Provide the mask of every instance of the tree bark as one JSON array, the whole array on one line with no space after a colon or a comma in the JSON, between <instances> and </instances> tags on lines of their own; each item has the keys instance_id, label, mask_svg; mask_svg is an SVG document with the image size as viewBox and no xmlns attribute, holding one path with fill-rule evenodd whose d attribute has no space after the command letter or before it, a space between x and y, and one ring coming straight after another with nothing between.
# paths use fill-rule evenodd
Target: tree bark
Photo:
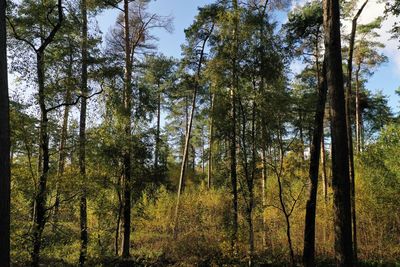
<instances>
[{"instance_id":1,"label":"tree bark","mask_svg":"<svg viewBox=\"0 0 400 267\"><path fill-rule=\"evenodd\" d=\"M88 36L87 5L86 0L81 0L82 31L81 48L82 63L81 82L81 90L84 97L81 98L80 124L79 131L79 164L80 174L82 181L82 189L80 201L80 244L81 242L79 261L79 266L84 266L87 256L88 237L87 220L87 188L86 165L86 124L87 102L86 98L88 90L87 86L88 78L88 68L87 64L88 58Z\"/></svg>"},{"instance_id":2,"label":"tree bark","mask_svg":"<svg viewBox=\"0 0 400 267\"><path fill-rule=\"evenodd\" d=\"M355 197L355 176L353 144L352 127L351 116L350 109L351 111L352 79L352 70L354 47L357 24L358 19L369 0L365 0L364 2L352 20L352 27L350 36L349 49L348 61L347 68L347 72L348 79L346 91L346 114L347 132L349 155L349 165L351 185L351 194L352 216L353 238L354 259L355 265L358 261L357 250L357 231L356 220ZM356 95L356 104L357 106L358 100ZM357 149L358 147L358 143L357 141ZM358 77L357 82L358 84Z\"/></svg>"},{"instance_id":3,"label":"tree bark","mask_svg":"<svg viewBox=\"0 0 400 267\"><path fill-rule=\"evenodd\" d=\"M130 244L131 222L131 149L131 97L132 69L132 64L131 57L132 53L130 43L129 11L129 0L124 0L123 4L124 6L124 22L125 62L124 85L124 105L123 109L124 127L126 146L123 153L123 166L124 170L123 181L123 212L122 216L123 228L122 255L123 258L128 258L130 255Z\"/></svg>"},{"instance_id":4,"label":"tree bark","mask_svg":"<svg viewBox=\"0 0 400 267\"><path fill-rule=\"evenodd\" d=\"M39 103L41 116L40 123L40 148L42 156L42 161L37 192L35 197L34 214L34 223L32 232L33 238L33 250L31 254L32 260L32 266L38 266L42 239L42 233L45 227L45 223L47 191L47 177L49 169L49 150L48 127L48 116L45 104L44 71L44 60L42 52L37 52L37 70L39 93Z\"/></svg>"},{"instance_id":5,"label":"tree bark","mask_svg":"<svg viewBox=\"0 0 400 267\"><path fill-rule=\"evenodd\" d=\"M185 142L182 160L179 181L176 206L175 210L174 221L173 236L176 240L178 233L178 220L179 212L180 196L182 191L187 164L191 134L192 127L194 114L196 109L196 101L198 90L200 85L199 84L201 76L201 70L204 58L205 47L208 40L213 30L213 26L203 40L202 44L199 61L197 67L194 86L191 109L187 124L185 138Z\"/></svg>"},{"instance_id":6,"label":"tree bark","mask_svg":"<svg viewBox=\"0 0 400 267\"><path fill-rule=\"evenodd\" d=\"M334 211L335 253L338 266L353 266L353 246L352 241L351 218L350 184L349 169L349 156L347 134L347 126L346 119L342 64L340 32L340 9L339 0L323 0L323 6L325 37L325 44L327 79L328 89L331 93L332 105L331 129L332 133L332 183L334 195Z\"/></svg>"},{"instance_id":7,"label":"tree bark","mask_svg":"<svg viewBox=\"0 0 400 267\"><path fill-rule=\"evenodd\" d=\"M323 126L325 106L327 91L327 87L325 77L325 62L322 69L322 75L318 87L318 101L317 103L314 121L314 127L310 155L309 177L310 181L309 194L309 198L306 204L304 239L303 262L304 266L310 267L315 266L315 227L316 213L317 197L318 185L319 163L321 147L321 139L323 135Z\"/></svg>"},{"instance_id":8,"label":"tree bark","mask_svg":"<svg viewBox=\"0 0 400 267\"><path fill-rule=\"evenodd\" d=\"M11 185L10 166L10 138L9 115L9 100L8 89L6 41L6 0L0 0L0 145L1 143L0 150L0 265L6 267L10 266L10 189Z\"/></svg>"},{"instance_id":9,"label":"tree bark","mask_svg":"<svg viewBox=\"0 0 400 267\"><path fill-rule=\"evenodd\" d=\"M210 125L209 132L209 142L208 161L208 165L207 184L207 188L209 189L211 188L212 178L213 158L213 152L214 132L214 108L215 94L210 93L210 102L211 108L209 116Z\"/></svg>"},{"instance_id":10,"label":"tree bark","mask_svg":"<svg viewBox=\"0 0 400 267\"><path fill-rule=\"evenodd\" d=\"M64 173L66 153L65 149L68 130L69 106L65 106L64 110L60 141L59 150L59 154L57 174L56 187L56 194L54 207L53 224L53 231L58 224L58 220L60 201L60 184L62 177ZM69 103L71 100L71 89L68 83L66 90L65 103ZM72 79L72 64L71 60L70 61L68 79ZM72 55L70 55L70 60L72 59Z\"/></svg>"},{"instance_id":11,"label":"tree bark","mask_svg":"<svg viewBox=\"0 0 400 267\"><path fill-rule=\"evenodd\" d=\"M360 89L359 74L361 66L358 64L355 75L356 84L355 93L355 109L356 129L356 149L357 153L361 153L362 141L362 120L360 104Z\"/></svg>"},{"instance_id":12,"label":"tree bark","mask_svg":"<svg viewBox=\"0 0 400 267\"><path fill-rule=\"evenodd\" d=\"M233 207L232 222L231 245L233 249L234 253L236 253L236 247L238 231L238 200L237 177L237 170L236 147L237 142L236 137L236 91L238 90L237 63L238 38L239 22L239 17L238 0L232 0L234 15L233 17L234 21L234 33L233 50L235 54L232 57L232 63L231 106L231 122L230 145L230 174L232 190L232 205Z\"/></svg>"},{"instance_id":13,"label":"tree bark","mask_svg":"<svg viewBox=\"0 0 400 267\"><path fill-rule=\"evenodd\" d=\"M154 169L156 176L157 179L159 179L159 175L160 175L158 168L159 160L159 153L161 140L160 137L160 133L161 113L161 96L160 85L158 81L157 86L158 90L157 103L157 121L155 142L155 151L154 158L155 156L154 163Z\"/></svg>"}]
</instances>

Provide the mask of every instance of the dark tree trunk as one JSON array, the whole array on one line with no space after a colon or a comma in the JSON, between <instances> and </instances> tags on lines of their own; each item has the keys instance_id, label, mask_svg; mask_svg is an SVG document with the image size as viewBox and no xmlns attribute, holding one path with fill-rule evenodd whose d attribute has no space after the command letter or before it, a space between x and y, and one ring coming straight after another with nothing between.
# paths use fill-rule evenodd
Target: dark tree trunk
<instances>
[{"instance_id":1,"label":"dark tree trunk","mask_svg":"<svg viewBox=\"0 0 400 267\"><path fill-rule=\"evenodd\" d=\"M209 133L209 142L208 161L208 167L207 184L207 188L210 189L211 188L212 178L213 158L213 152L214 132L214 117L213 119L214 113L214 108L215 94L210 94L210 103L211 107L209 117L210 124Z\"/></svg>"},{"instance_id":2,"label":"dark tree trunk","mask_svg":"<svg viewBox=\"0 0 400 267\"><path fill-rule=\"evenodd\" d=\"M197 65L196 76L193 93L191 110L190 115L188 118L185 139L184 151L183 151L181 167L179 181L176 206L175 211L174 220L173 237L177 239L178 231L178 223L180 196L182 192L183 188L185 174L186 172L190 141L191 136L191 132L195 110L196 110L196 100L199 87L199 81L201 77L201 70L204 58L205 47L208 40L213 30L214 26L212 26L210 30L203 40L198 64Z\"/></svg>"},{"instance_id":3,"label":"dark tree trunk","mask_svg":"<svg viewBox=\"0 0 400 267\"><path fill-rule=\"evenodd\" d=\"M80 174L82 181L82 189L80 201L80 244L81 242L79 261L79 266L84 266L87 256L88 237L87 222L87 193L86 160L86 125L87 95L88 87L87 89L88 71L87 67L88 53L88 34L87 7L86 0L81 0L82 31L81 49L82 61L81 86L82 94L85 96L81 98L80 124L79 131L79 164Z\"/></svg>"},{"instance_id":4,"label":"dark tree trunk","mask_svg":"<svg viewBox=\"0 0 400 267\"><path fill-rule=\"evenodd\" d=\"M5 267L10 266L10 139L9 116L9 100L8 91L7 68L6 37L6 0L0 0L0 145L1 143L0 150L0 265Z\"/></svg>"},{"instance_id":5,"label":"dark tree trunk","mask_svg":"<svg viewBox=\"0 0 400 267\"><path fill-rule=\"evenodd\" d=\"M357 253L357 234L355 200L355 180L354 157L353 144L352 127L351 116L350 112L351 108L352 82L352 72L353 56L355 39L357 24L358 19L369 0L365 0L365 1L356 14L353 18L352 22L352 26L350 38L349 48L349 52L347 68L347 72L348 79L346 91L346 112L347 134L348 139L349 159L349 165L351 184L351 194L352 216L353 239L354 257L354 261L356 265L358 260ZM357 149L358 147L358 141L357 143Z\"/></svg>"},{"instance_id":6,"label":"dark tree trunk","mask_svg":"<svg viewBox=\"0 0 400 267\"><path fill-rule=\"evenodd\" d=\"M49 169L49 149L48 126L48 116L45 104L44 79L44 60L42 52L37 52L37 69L39 93L39 103L41 116L40 125L40 148L42 156L42 161L38 186L35 198L34 213L34 222L32 234L33 236L33 250L31 254L32 260L32 266L38 266L42 239L42 235L45 225L46 218L45 217L46 213L47 187L47 177Z\"/></svg>"},{"instance_id":7,"label":"dark tree trunk","mask_svg":"<svg viewBox=\"0 0 400 267\"><path fill-rule=\"evenodd\" d=\"M332 104L332 115L331 119L332 135L332 182L334 197L334 216L335 248L336 258L338 266L353 266L353 251L351 221L350 181L349 172L349 158L345 104L345 99L343 81L340 30L340 6L338 0L324 0L323 4L325 39L325 47L327 79L328 90L330 91Z\"/></svg>"},{"instance_id":8,"label":"dark tree trunk","mask_svg":"<svg viewBox=\"0 0 400 267\"><path fill-rule=\"evenodd\" d=\"M155 141L155 145L154 164L154 170L156 179L160 179L159 178L160 173L158 169L159 159L159 153L161 140L160 137L160 132L161 112L161 96L160 85L158 82L157 87L158 87L157 106L157 121Z\"/></svg>"},{"instance_id":9,"label":"dark tree trunk","mask_svg":"<svg viewBox=\"0 0 400 267\"><path fill-rule=\"evenodd\" d=\"M231 122L230 145L230 174L232 190L232 205L233 207L232 222L231 245L236 253L237 238L238 232L238 200L237 177L237 169L236 146L237 141L236 138L236 92L238 89L237 64L237 60L238 40L239 36L238 32L239 28L239 9L237 0L232 0L234 14L233 18L234 22L234 35L233 47L234 55L232 55L232 63L231 106Z\"/></svg>"},{"instance_id":10,"label":"dark tree trunk","mask_svg":"<svg viewBox=\"0 0 400 267\"><path fill-rule=\"evenodd\" d=\"M53 224L53 231L55 230L58 224L58 220L60 203L60 183L64 173L65 163L65 159L67 154L65 149L67 136L68 132L68 125L69 111L70 107L67 105L64 109L63 120L60 139L58 164L56 186L56 194L54 207ZM69 103L71 100L71 96L72 84L71 80L73 77L72 69L73 65L73 59L72 54L70 54L68 70L68 83L66 88L65 99L65 103Z\"/></svg>"},{"instance_id":11,"label":"dark tree trunk","mask_svg":"<svg viewBox=\"0 0 400 267\"><path fill-rule=\"evenodd\" d=\"M125 53L124 93L124 106L123 110L125 139L126 143L126 147L123 153L123 166L124 170L123 181L123 211L122 215L123 228L122 257L127 258L130 256L130 244L131 222L131 150L132 152L131 143L131 93L132 71L132 60L131 62L132 51L130 42L129 11L129 0L124 0L124 31Z\"/></svg>"},{"instance_id":12,"label":"dark tree trunk","mask_svg":"<svg viewBox=\"0 0 400 267\"><path fill-rule=\"evenodd\" d=\"M314 127L310 155L309 177L310 181L309 192L309 198L306 204L305 227L304 236L303 264L310 267L315 266L315 223L316 215L317 195L318 185L319 163L321 147L321 139L323 135L323 126L325 106L327 91L327 87L325 79L325 67L323 66L321 79L318 86L318 99L314 121Z\"/></svg>"}]
</instances>

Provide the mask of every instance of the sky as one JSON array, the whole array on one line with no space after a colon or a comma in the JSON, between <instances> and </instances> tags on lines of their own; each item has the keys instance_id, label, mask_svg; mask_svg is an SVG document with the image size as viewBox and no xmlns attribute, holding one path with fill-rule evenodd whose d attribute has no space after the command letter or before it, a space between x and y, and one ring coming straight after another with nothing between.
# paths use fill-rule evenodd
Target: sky
<instances>
[{"instance_id":1,"label":"sky","mask_svg":"<svg viewBox=\"0 0 400 267\"><path fill-rule=\"evenodd\" d=\"M168 56L180 57L181 53L181 45L185 40L184 31L193 21L197 13L198 7L215 2L212 0L158 0L150 2L149 11L162 15L171 15L173 18L174 30L172 33L168 33L163 30L158 30L153 32L159 39L158 44L158 51ZM400 44L398 40L390 40L390 35L389 31L395 20L393 17L389 17L383 24L379 34L382 36L378 39L387 46L382 51L387 56L389 61L378 68L372 77L370 77L367 84L367 88L373 92L380 90L389 97L389 104L397 114L400 110L400 97L395 94L395 90L400 87L400 50L398 47ZM359 19L359 23L368 23L378 16L383 15L384 5L376 0L370 0ZM98 19L99 27L105 36L115 22L116 17L120 11L114 10L102 12ZM285 21L286 12L281 12L274 18L281 21ZM308 0L292 0L292 7L303 4ZM293 72L302 69L301 63L297 63L291 66ZM350 25L345 22L342 31L349 31Z\"/></svg>"},{"instance_id":2,"label":"sky","mask_svg":"<svg viewBox=\"0 0 400 267\"><path fill-rule=\"evenodd\" d=\"M158 51L167 56L171 56L179 58L181 54L181 44L185 43L184 29L188 27L193 21L197 13L199 7L215 2L212 0L156 0L150 2L149 11L157 14L166 16L169 15L173 17L174 31L170 33L160 30L154 31L153 34L158 37L159 41L157 43ZM373 76L368 79L367 88L373 92L380 90L389 97L389 104L394 112L398 113L400 110L400 97L395 94L395 90L400 87L400 50L398 47L400 44L399 40L390 40L390 35L389 31L396 18L391 17L383 23L381 30L379 32L381 36L378 40L386 45L382 52L387 56L389 61L381 66L375 72ZM364 11L359 19L360 23L368 23L378 16L383 15L384 5L377 2L380 0L370 0ZM115 9L106 11L97 16L97 21L100 29L105 36L115 24L116 17L121 12ZM279 12L274 18L283 22L286 20L286 12ZM291 65L291 71L295 73L303 67L300 62ZM292 7L303 4L308 0L292 0ZM349 23L345 22L342 31L349 31Z\"/></svg>"}]
</instances>

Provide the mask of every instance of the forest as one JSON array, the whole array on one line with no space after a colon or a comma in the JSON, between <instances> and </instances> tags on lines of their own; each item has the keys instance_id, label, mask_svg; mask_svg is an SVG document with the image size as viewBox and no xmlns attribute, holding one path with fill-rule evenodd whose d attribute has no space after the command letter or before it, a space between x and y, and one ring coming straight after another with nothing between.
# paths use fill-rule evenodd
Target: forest
<instances>
[{"instance_id":1,"label":"forest","mask_svg":"<svg viewBox=\"0 0 400 267\"><path fill-rule=\"evenodd\" d=\"M180 58L167 56L159 50L166 44L159 41L158 33L174 34L174 16L156 13L150 7L153 0L0 0L0 267L17 266L216 266L400 266L400 117L387 93L368 86L375 72L394 59L384 53L385 42L380 37L382 24L391 18L390 40L400 41L400 0L312 0L295 2L290 0L211 0L199 7L192 23L185 28ZM99 29L99 17L112 11L118 14L107 32ZM384 11L365 24L360 18L366 12L374 13L373 5L384 5ZM400 75L390 78L400 87ZM400 95L400 88L391 95Z\"/></svg>"}]
</instances>

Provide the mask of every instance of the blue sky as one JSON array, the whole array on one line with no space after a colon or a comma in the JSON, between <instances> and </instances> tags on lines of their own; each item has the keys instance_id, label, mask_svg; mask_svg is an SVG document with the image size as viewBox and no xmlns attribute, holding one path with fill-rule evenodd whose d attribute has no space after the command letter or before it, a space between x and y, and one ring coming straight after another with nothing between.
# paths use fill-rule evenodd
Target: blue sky
<instances>
[{"instance_id":1,"label":"blue sky","mask_svg":"<svg viewBox=\"0 0 400 267\"><path fill-rule=\"evenodd\" d=\"M184 30L192 23L197 12L198 7L214 2L213 0L159 0L150 2L149 11L162 15L171 15L173 18L174 30L172 34L160 30L153 32L159 39L158 46L158 51L168 56L180 57L181 51L180 46L185 42L184 34ZM386 44L386 48L382 51L389 57L389 62L381 66L369 80L367 84L367 88L374 92L382 90L384 94L389 96L389 104L392 108L394 112L399 112L400 98L394 93L396 89L400 87L400 52L397 47L399 42L395 40L389 40L388 30L396 18L390 18L384 24L380 32L381 36L380 41ZM110 10L103 13L97 18L100 28L105 35L108 31L114 25L116 17L120 11L114 10ZM382 7L379 3L372 2L366 9L360 19L361 23L366 23L377 16L382 15ZM282 19L281 14L276 16L276 18ZM294 70L302 67L300 66L294 66ZM302 0L293 1L298 2L305 2Z\"/></svg>"}]
</instances>

